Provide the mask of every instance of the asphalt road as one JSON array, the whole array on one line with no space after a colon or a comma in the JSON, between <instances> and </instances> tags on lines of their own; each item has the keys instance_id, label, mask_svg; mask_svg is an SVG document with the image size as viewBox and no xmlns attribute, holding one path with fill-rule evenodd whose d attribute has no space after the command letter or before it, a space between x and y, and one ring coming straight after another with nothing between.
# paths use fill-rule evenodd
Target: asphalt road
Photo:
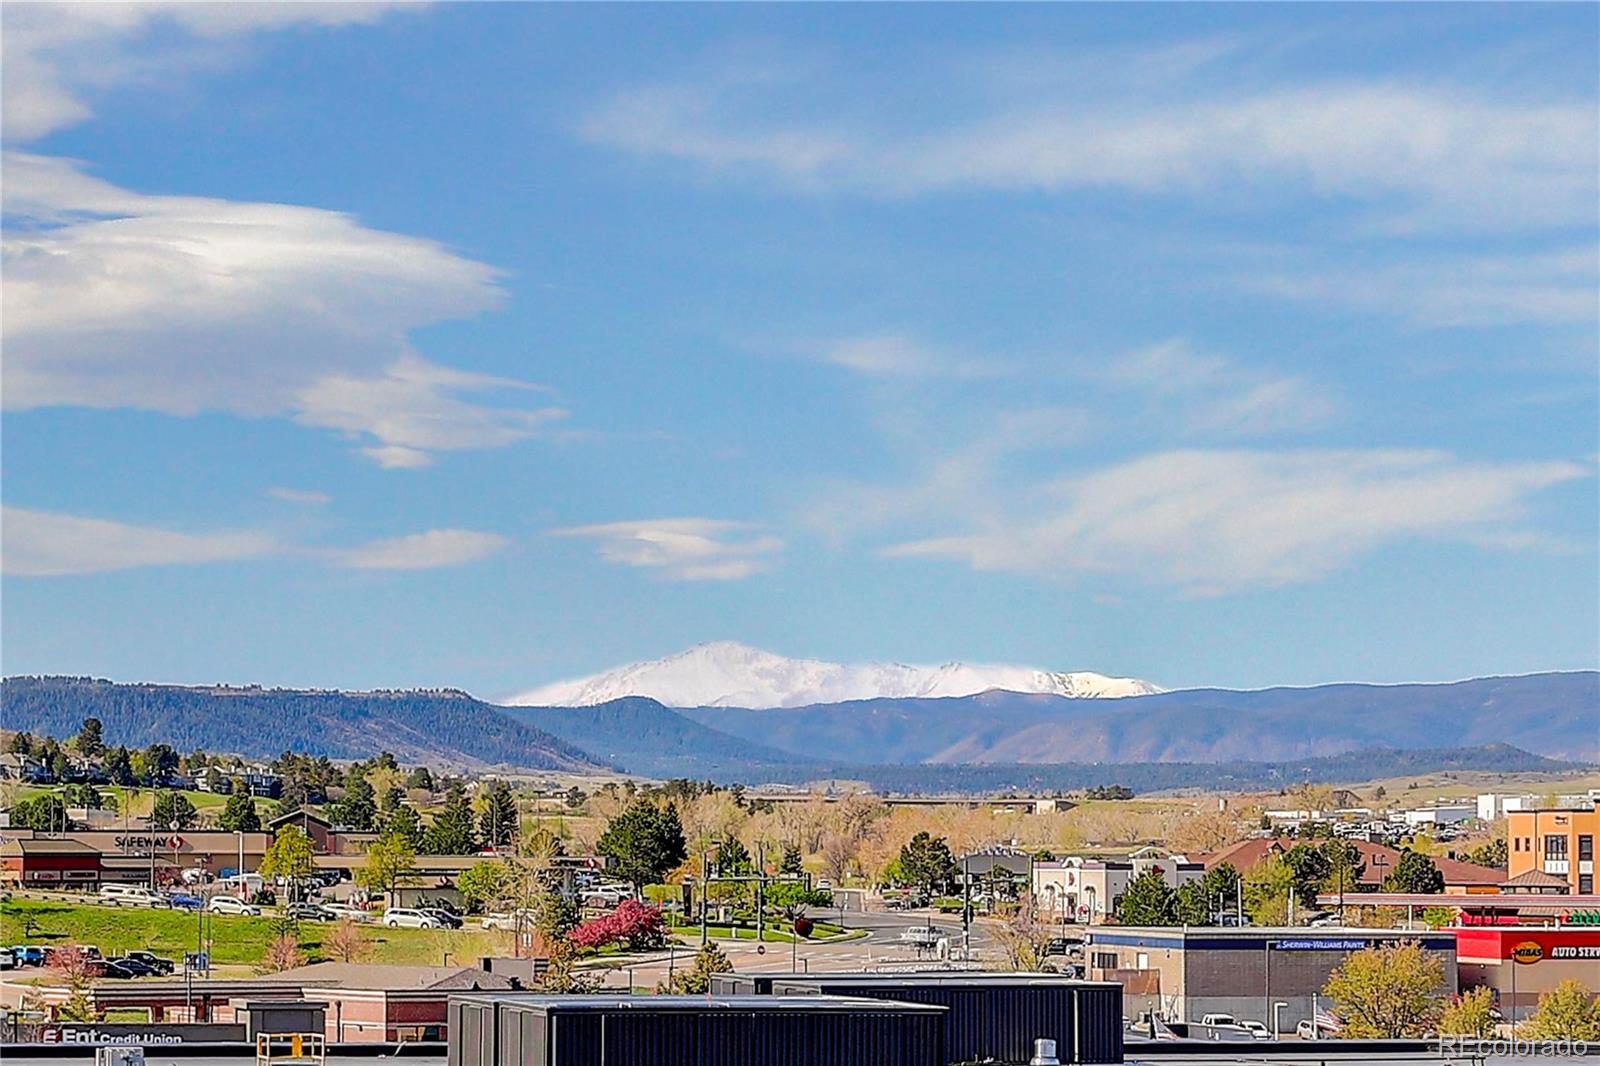
<instances>
[{"instance_id":1,"label":"asphalt road","mask_svg":"<svg viewBox=\"0 0 1600 1066\"><path fill-rule=\"evenodd\" d=\"M761 946L751 941L716 941L738 970L757 972L896 970L943 965L932 952L919 952L899 940L905 930L931 924L949 939L952 947L959 947L962 938L959 917L931 912L846 911L843 916L847 928L866 930L866 937L831 943L768 943ZM685 944L669 954L664 953L624 966L608 976L608 986L653 987L667 976L670 970L689 965L698 943L691 933L679 932ZM998 944L983 922L974 922L971 935L975 967L996 956ZM817 911L812 918L838 921L839 911Z\"/></svg>"}]
</instances>

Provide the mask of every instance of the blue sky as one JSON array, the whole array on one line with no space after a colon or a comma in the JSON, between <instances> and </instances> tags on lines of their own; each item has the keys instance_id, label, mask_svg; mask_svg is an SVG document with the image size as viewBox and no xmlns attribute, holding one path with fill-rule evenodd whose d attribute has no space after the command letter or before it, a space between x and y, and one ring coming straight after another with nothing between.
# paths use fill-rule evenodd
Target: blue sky
<instances>
[{"instance_id":1,"label":"blue sky","mask_svg":"<svg viewBox=\"0 0 1600 1066\"><path fill-rule=\"evenodd\" d=\"M341 687L457 685L489 697L717 638L820 659L1015 662L1143 677L1169 686L1431 679L1597 665L1600 607L1597 541L1600 12L1588 5L1266 6L148 6L15 4L5 8L4 670Z\"/></svg>"}]
</instances>

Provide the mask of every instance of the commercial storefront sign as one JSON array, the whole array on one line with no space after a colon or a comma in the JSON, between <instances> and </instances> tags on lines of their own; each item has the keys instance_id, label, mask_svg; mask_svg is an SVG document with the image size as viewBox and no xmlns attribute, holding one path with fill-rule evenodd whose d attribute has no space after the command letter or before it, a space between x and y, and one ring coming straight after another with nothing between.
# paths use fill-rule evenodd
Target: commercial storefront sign
<instances>
[{"instance_id":1,"label":"commercial storefront sign","mask_svg":"<svg viewBox=\"0 0 1600 1066\"><path fill-rule=\"evenodd\" d=\"M1273 941L1272 945L1274 949L1282 951L1336 951L1347 952L1365 949L1368 945L1368 941L1361 939L1309 939L1289 939Z\"/></svg>"}]
</instances>

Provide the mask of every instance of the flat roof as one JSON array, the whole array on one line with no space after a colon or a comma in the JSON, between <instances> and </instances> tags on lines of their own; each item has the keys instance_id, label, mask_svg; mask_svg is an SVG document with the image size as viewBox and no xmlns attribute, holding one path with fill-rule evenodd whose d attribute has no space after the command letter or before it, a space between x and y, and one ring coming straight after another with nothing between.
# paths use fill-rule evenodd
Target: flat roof
<instances>
[{"instance_id":1,"label":"flat roof","mask_svg":"<svg viewBox=\"0 0 1600 1066\"><path fill-rule=\"evenodd\" d=\"M934 1005L841 996L784 996L742 995L710 997L699 995L606 995L476 994L451 997L452 1001L479 1004L507 1004L530 1009L561 1012L633 1011L648 1013L659 1012L724 1012L749 1011L765 1013L778 1012L835 1012L943 1013L947 1008Z\"/></svg>"},{"instance_id":2,"label":"flat roof","mask_svg":"<svg viewBox=\"0 0 1600 1066\"><path fill-rule=\"evenodd\" d=\"M1047 973L925 973L901 974L866 972L844 973L802 973L780 974L739 974L735 976L765 978L791 985L846 983L873 987L884 986L936 985L977 987L999 985L1043 986L1068 988L1079 987L1122 987L1115 982L1103 981L1088 981Z\"/></svg>"}]
</instances>

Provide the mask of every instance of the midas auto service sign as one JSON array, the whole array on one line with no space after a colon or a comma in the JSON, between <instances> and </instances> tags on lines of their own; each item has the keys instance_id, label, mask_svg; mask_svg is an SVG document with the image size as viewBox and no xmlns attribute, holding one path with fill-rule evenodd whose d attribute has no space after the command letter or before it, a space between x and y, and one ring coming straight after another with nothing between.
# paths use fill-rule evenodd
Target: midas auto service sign
<instances>
[{"instance_id":1,"label":"midas auto service sign","mask_svg":"<svg viewBox=\"0 0 1600 1066\"><path fill-rule=\"evenodd\" d=\"M1521 964L1530 964L1538 962L1544 958L1545 952L1543 945L1535 941L1528 940L1516 943L1511 949L1510 958L1515 962Z\"/></svg>"}]
</instances>

